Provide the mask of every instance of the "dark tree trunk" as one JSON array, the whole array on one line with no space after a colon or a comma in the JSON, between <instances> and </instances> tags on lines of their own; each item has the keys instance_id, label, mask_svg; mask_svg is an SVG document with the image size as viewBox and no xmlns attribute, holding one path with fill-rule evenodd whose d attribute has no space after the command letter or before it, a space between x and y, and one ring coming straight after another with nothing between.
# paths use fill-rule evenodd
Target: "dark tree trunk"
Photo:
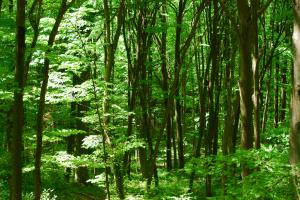
<instances>
[{"instance_id":1,"label":"dark tree trunk","mask_svg":"<svg viewBox=\"0 0 300 200\"><path fill-rule=\"evenodd\" d=\"M206 106L207 86L208 88L207 81L208 72L209 67L207 66L205 71L204 65L205 66L204 58L202 57L202 59L200 58L200 54L195 49L196 71L197 81L199 100L199 128L197 141L196 141L193 153L195 158L199 158L201 154L201 151L202 141L205 134L204 134L206 126L206 116L205 118L206 110ZM193 187L193 183L195 178L195 169L193 169L193 170L190 177L189 186L189 190L191 191ZM201 59L202 61L201 65L203 66L202 71L202 77L201 74L200 61ZM201 53L204 57L204 54L203 47L201 47Z\"/></svg>"},{"instance_id":2,"label":"dark tree trunk","mask_svg":"<svg viewBox=\"0 0 300 200\"><path fill-rule=\"evenodd\" d=\"M105 43L104 48L104 79L105 85L103 101L103 129L104 133L103 136L104 146L107 142L111 147L111 143L110 139L111 135L110 128L110 124L111 124L109 115L110 113L110 92L112 88L112 73L114 69L115 61L115 53L117 48L123 25L125 17L125 0L121 0L119 3L116 16L117 20L117 24L114 34L112 31L111 8L108 1L104 0L103 2L104 14L104 39ZM119 167L118 160L114 160L114 172L116 183L117 192L120 199L125 199L124 187L123 182L123 174L122 167ZM109 188L109 184L106 180L107 194L108 199L110 199Z\"/></svg>"},{"instance_id":3,"label":"dark tree trunk","mask_svg":"<svg viewBox=\"0 0 300 200\"><path fill-rule=\"evenodd\" d=\"M274 86L275 91L274 104L274 128L278 128L279 114L279 64L280 63L276 62L275 67L275 73L274 80L275 80L274 82L275 86Z\"/></svg>"},{"instance_id":4,"label":"dark tree trunk","mask_svg":"<svg viewBox=\"0 0 300 200\"><path fill-rule=\"evenodd\" d=\"M35 186L35 200L39 200L41 196L41 170L40 172L41 165L42 147L43 125L44 121L43 119L45 107L45 100L47 89L49 75L49 71L50 61L48 57L51 51L51 49L54 43L56 35L57 35L59 26L62 20L64 15L68 9L74 2L76 0L72 0L69 4L67 4L67 0L63 0L60 6L59 12L48 39L48 48L45 54L45 58L43 72L43 80L41 88L39 103L38 108L37 120L36 139L35 165L35 176L34 180Z\"/></svg>"},{"instance_id":5,"label":"dark tree trunk","mask_svg":"<svg viewBox=\"0 0 300 200\"><path fill-rule=\"evenodd\" d=\"M11 144L11 169L12 169L10 185L10 200L22 200L22 140L24 120L24 107L23 103L24 85L24 78L25 54L25 0L18 0L17 3L16 28L16 55L15 76L16 88L14 92L13 121Z\"/></svg>"},{"instance_id":6,"label":"dark tree trunk","mask_svg":"<svg viewBox=\"0 0 300 200\"><path fill-rule=\"evenodd\" d=\"M241 63L240 68L240 75L239 86L240 90L241 126L242 130L241 141L241 145L242 149L249 149L253 147L253 133L254 135L253 126L253 104L252 100L253 88L253 76L251 55L252 43L251 44L252 38L252 34L251 36L252 31L251 12L251 8L248 4L248 0L241 0L237 2L238 11L239 19L239 26L240 24L238 35L240 54ZM246 176L250 174L250 170L243 164L242 176Z\"/></svg>"},{"instance_id":7,"label":"dark tree trunk","mask_svg":"<svg viewBox=\"0 0 300 200\"><path fill-rule=\"evenodd\" d=\"M131 54L132 54L131 45L131 41L130 36L126 35L126 27L124 22L123 27L123 32L124 44L126 49L126 53L128 65L128 89L129 87L128 94L128 111L130 114L128 115L127 136L128 137L132 136L133 128L133 124L134 114L133 114L135 106L137 80L136 73L136 68L133 67L132 59ZM123 169L126 173L129 178L131 177L131 154L132 152L130 150L125 152L123 160ZM127 33L131 31L129 26L128 29Z\"/></svg>"},{"instance_id":8,"label":"dark tree trunk","mask_svg":"<svg viewBox=\"0 0 300 200\"><path fill-rule=\"evenodd\" d=\"M224 41L224 46L226 47L230 45L230 48L226 48L224 51L225 60L227 61L225 68L225 76L224 83L226 90L226 94L227 94L225 99L226 111L226 116L224 122L224 132L222 142L222 152L225 156L233 153L233 143L234 121L235 117L234 114L234 110L236 105L234 105L233 98L234 95L232 90L234 77L234 72L236 53L236 49L234 44L235 40L234 41L232 37L230 38L225 38ZM222 182L223 194L226 195L226 184L228 176L232 170L230 165L228 165L225 161L222 176ZM229 34L226 30L225 35Z\"/></svg>"},{"instance_id":9,"label":"dark tree trunk","mask_svg":"<svg viewBox=\"0 0 300 200\"><path fill-rule=\"evenodd\" d=\"M281 106L280 111L280 122L282 122L282 124L285 120L286 104L286 100L287 102L286 98L287 94L286 96L286 90L287 78L286 80L287 67L285 66L282 67L281 76L281 103L280 108ZM287 62L286 64L288 64Z\"/></svg>"},{"instance_id":10,"label":"dark tree trunk","mask_svg":"<svg viewBox=\"0 0 300 200\"><path fill-rule=\"evenodd\" d=\"M267 87L266 95L264 103L263 117L262 120L262 131L265 131L267 122L269 106L270 98L270 89L271 85L270 81L272 78L272 69L270 66L269 73L269 77L267 81L266 82L266 89Z\"/></svg>"},{"instance_id":11,"label":"dark tree trunk","mask_svg":"<svg viewBox=\"0 0 300 200\"><path fill-rule=\"evenodd\" d=\"M3 0L0 0L0 15L1 17L2 10Z\"/></svg>"},{"instance_id":12,"label":"dark tree trunk","mask_svg":"<svg viewBox=\"0 0 300 200\"><path fill-rule=\"evenodd\" d=\"M182 27L183 15L185 8L185 1L181 0L179 0L179 4L178 11L176 18L176 22L177 24L176 28L175 45L175 66L174 64L175 79L177 79L174 84L175 90L175 94L174 92L175 98L175 109L176 125L178 148L178 168L180 169L184 167L184 156L183 141L182 122L181 113L182 115L180 94L179 92L180 90L179 80L178 82L180 72L180 68L182 64L182 59L180 54L181 36Z\"/></svg>"},{"instance_id":13,"label":"dark tree trunk","mask_svg":"<svg viewBox=\"0 0 300 200\"><path fill-rule=\"evenodd\" d=\"M252 51L252 59L253 79L253 94L254 126L254 136L255 148L258 149L260 148L260 98L259 75L259 66L260 60L258 42L258 11L260 8L260 0L251 0L251 4L252 24L252 37L253 41L252 42L252 46L253 50Z\"/></svg>"},{"instance_id":14,"label":"dark tree trunk","mask_svg":"<svg viewBox=\"0 0 300 200\"><path fill-rule=\"evenodd\" d=\"M167 108L171 100L170 98L169 100L169 86L168 79L167 60L166 54L167 44L167 30L166 30L162 32L161 37L161 48L160 46L161 58L162 62L161 65L162 81L162 85L164 96L164 103L165 111L169 110ZM172 131L172 116L170 113L169 116L167 120L166 129L166 160L167 170L171 170L172 168ZM162 9L161 20L162 26L167 26L167 19L165 13L167 12L166 9L166 2L165 0Z\"/></svg>"},{"instance_id":15,"label":"dark tree trunk","mask_svg":"<svg viewBox=\"0 0 300 200\"><path fill-rule=\"evenodd\" d=\"M208 132L205 138L205 156L209 157L210 156L215 154L216 150L215 145L217 145L218 127L218 121L219 93L220 89L219 78L220 53L219 55L220 40L219 27L218 29L220 17L218 5L218 2L215 0L212 2L213 14L213 20L210 29L211 29L210 42L211 49L210 56L212 65L211 70L209 86L208 91L209 114L208 125ZM206 175L206 196L211 198L212 194L212 175ZM210 11L209 13L209 21L212 17Z\"/></svg>"},{"instance_id":16,"label":"dark tree trunk","mask_svg":"<svg viewBox=\"0 0 300 200\"><path fill-rule=\"evenodd\" d=\"M172 146L173 152L173 168L176 169L178 168L178 162L177 151L176 140L175 129L174 131L175 127L173 120L174 112L174 107L173 109L174 102L170 99L169 98L170 103L170 107L169 112L170 112L171 128Z\"/></svg>"},{"instance_id":17,"label":"dark tree trunk","mask_svg":"<svg viewBox=\"0 0 300 200\"><path fill-rule=\"evenodd\" d=\"M86 124L81 119L88 110L89 105L89 101L81 101L83 102L75 103L75 113L76 129L85 131L86 133L88 132L88 128ZM83 148L82 147L84 136L83 134L78 134L74 136L74 150L75 156L80 156L88 152ZM88 179L88 171L87 167L85 167L79 166L75 171L75 178L77 183L85 185L87 184L86 182ZM81 72L81 73L80 77L74 74L73 77L73 85L76 85L81 84L86 81L90 79L90 69L86 69L88 70Z\"/></svg>"},{"instance_id":18,"label":"dark tree trunk","mask_svg":"<svg viewBox=\"0 0 300 200\"><path fill-rule=\"evenodd\" d=\"M175 52L174 75L174 81L172 89L173 90L170 95L171 99L175 99L175 109L176 125L178 144L178 168L184 168L184 135L182 127L182 109L180 95L180 79L181 69L184 63L184 59L190 46L191 42L194 37L199 24L200 18L202 12L210 1L206 0L201 1L201 3L195 7L195 13L192 25L187 37L183 43L181 38L183 18L185 10L186 4L187 2L183 0L180 0L178 6L178 11L176 16L176 20L177 26L176 25L175 46Z\"/></svg>"},{"instance_id":19,"label":"dark tree trunk","mask_svg":"<svg viewBox=\"0 0 300 200\"><path fill-rule=\"evenodd\" d=\"M68 136L67 140L66 138L67 146L67 153L71 155L72 154L74 153L74 146L75 140L74 136ZM68 167L69 168L65 168L65 172L64 177L65 181L68 182L70 181L72 169Z\"/></svg>"}]
</instances>

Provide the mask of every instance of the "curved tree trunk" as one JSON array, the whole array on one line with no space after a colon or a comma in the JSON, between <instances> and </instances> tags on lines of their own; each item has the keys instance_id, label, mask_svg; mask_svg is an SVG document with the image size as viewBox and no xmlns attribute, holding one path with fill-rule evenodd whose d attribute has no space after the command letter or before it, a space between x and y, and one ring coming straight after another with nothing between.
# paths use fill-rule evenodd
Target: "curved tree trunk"
<instances>
[{"instance_id":1,"label":"curved tree trunk","mask_svg":"<svg viewBox=\"0 0 300 200\"><path fill-rule=\"evenodd\" d=\"M40 200L41 192L41 165L42 147L43 125L44 122L43 119L45 107L45 99L46 95L49 76L49 71L50 61L48 57L49 54L54 43L58 30L59 27L64 15L68 9L74 2L76 0L72 0L69 4L67 4L67 0L63 0L60 6L59 12L48 39L48 49L45 53L45 58L43 72L43 79L41 89L39 102L38 109L37 120L36 141L35 164L35 175L34 179L35 189L35 200Z\"/></svg>"}]
</instances>

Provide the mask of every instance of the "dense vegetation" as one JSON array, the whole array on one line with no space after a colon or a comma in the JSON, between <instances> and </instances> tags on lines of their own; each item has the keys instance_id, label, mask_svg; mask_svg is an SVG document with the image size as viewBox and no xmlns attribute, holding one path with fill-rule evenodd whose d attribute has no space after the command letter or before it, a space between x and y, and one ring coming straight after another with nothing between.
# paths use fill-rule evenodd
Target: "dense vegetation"
<instances>
[{"instance_id":1,"label":"dense vegetation","mask_svg":"<svg viewBox=\"0 0 300 200\"><path fill-rule=\"evenodd\" d=\"M299 191L300 129L300 0L289 1L283 0L114 0L0 0L0 199L22 200L91 199L257 199L300 199Z\"/></svg>"}]
</instances>

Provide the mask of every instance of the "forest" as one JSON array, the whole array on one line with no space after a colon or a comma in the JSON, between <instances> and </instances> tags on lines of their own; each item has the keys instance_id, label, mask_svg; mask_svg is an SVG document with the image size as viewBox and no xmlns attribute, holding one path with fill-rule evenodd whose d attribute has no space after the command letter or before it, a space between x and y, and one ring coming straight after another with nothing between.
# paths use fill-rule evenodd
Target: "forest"
<instances>
[{"instance_id":1,"label":"forest","mask_svg":"<svg viewBox=\"0 0 300 200\"><path fill-rule=\"evenodd\" d=\"M300 200L300 0L0 0L0 200L112 200L116 199L141 200L289 200Z\"/></svg>"}]
</instances>

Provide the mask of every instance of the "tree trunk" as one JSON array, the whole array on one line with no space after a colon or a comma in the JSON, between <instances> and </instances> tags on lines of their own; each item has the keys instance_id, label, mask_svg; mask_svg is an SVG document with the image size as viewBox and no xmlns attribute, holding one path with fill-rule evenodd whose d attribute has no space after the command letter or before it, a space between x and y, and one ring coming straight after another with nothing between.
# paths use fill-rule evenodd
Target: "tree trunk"
<instances>
[{"instance_id":1,"label":"tree trunk","mask_svg":"<svg viewBox=\"0 0 300 200\"><path fill-rule=\"evenodd\" d=\"M242 149L249 149L253 147L253 104L252 100L253 86L253 76L251 55L252 43L251 44L252 39L251 32L253 31L252 29L250 8L247 0L238 0L237 3L239 18L239 26L240 24L238 35L240 54L241 63L240 68L240 78L239 82L240 94L241 123L242 132L241 139L241 145ZM249 168L243 165L242 176L247 176L250 172Z\"/></svg>"},{"instance_id":2,"label":"tree trunk","mask_svg":"<svg viewBox=\"0 0 300 200\"><path fill-rule=\"evenodd\" d=\"M216 150L218 131L218 121L219 93L220 89L219 78L220 55L219 51L220 43L220 36L219 31L220 17L218 3L216 0L214 0L212 5L213 7L213 16L211 16L211 12L209 12L209 21L212 17L212 22L210 25L211 32L209 37L211 38L209 41L211 46L210 57L212 65L211 66L211 71L208 92L209 117L208 122L208 132L205 138L205 156L208 157L216 154ZM212 177L209 173L206 177L206 196L211 198L212 194ZM213 166L213 163L209 164Z\"/></svg>"},{"instance_id":3,"label":"tree trunk","mask_svg":"<svg viewBox=\"0 0 300 200\"><path fill-rule=\"evenodd\" d=\"M265 131L267 122L268 112L269 105L270 99L270 83L271 85L270 81L272 78L272 69L270 66L269 74L269 78L266 83L266 86L267 90L265 99L264 104L263 116L262 121L262 131Z\"/></svg>"},{"instance_id":4,"label":"tree trunk","mask_svg":"<svg viewBox=\"0 0 300 200\"><path fill-rule=\"evenodd\" d=\"M294 57L293 75L292 80L292 93L291 110L292 114L290 135L289 142L290 146L289 153L289 159L292 166L293 174L293 182L295 186L296 194L296 199L300 199L299 189L300 187L300 183L299 179L300 179L299 167L298 167L300 160L300 0L295 0L294 11L294 18L293 35Z\"/></svg>"},{"instance_id":5,"label":"tree trunk","mask_svg":"<svg viewBox=\"0 0 300 200\"><path fill-rule=\"evenodd\" d=\"M1 17L2 10L3 0L0 0L0 15Z\"/></svg>"},{"instance_id":6,"label":"tree trunk","mask_svg":"<svg viewBox=\"0 0 300 200\"><path fill-rule=\"evenodd\" d=\"M25 52L25 0L18 0L17 3L16 28L16 55L15 76L16 88L14 92L13 122L12 134L11 147L11 169L12 169L10 185L10 200L22 200L22 140L24 121L24 106L23 102L24 86L24 78Z\"/></svg>"},{"instance_id":7,"label":"tree trunk","mask_svg":"<svg viewBox=\"0 0 300 200\"><path fill-rule=\"evenodd\" d=\"M199 159L201 152L202 141L205 134L206 122L206 99L208 87L207 81L208 77L209 67L207 64L205 70L204 54L203 47L201 47L201 51L202 59L201 57L202 62L201 65L203 66L202 71L202 75L201 77L200 58L200 54L196 53L195 57L196 61L196 72L198 89L199 101L199 126L198 137L195 146L194 153L194 157ZM193 170L190 177L189 186L189 190L191 191L193 187L193 184L195 176L195 169L193 169ZM197 52L197 50L194 51ZM202 42L201 40L200 43Z\"/></svg>"},{"instance_id":8,"label":"tree trunk","mask_svg":"<svg viewBox=\"0 0 300 200\"><path fill-rule=\"evenodd\" d=\"M76 112L76 129L78 130L82 130L88 132L88 128L87 126L81 119L88 110L89 105L89 101L84 101L77 103L78 102L75 103L76 109L75 114ZM79 166L75 171L75 179L77 183L85 185L87 184L88 176L88 171L87 167L85 167ZM74 136L74 142L75 148L74 150L75 156L79 156L83 155L87 151L82 147L84 136L85 135L79 134L78 134ZM86 81L90 79L90 69L85 70L87 71L82 71L80 77L74 74L73 77L73 85L76 85L81 84Z\"/></svg>"},{"instance_id":9,"label":"tree trunk","mask_svg":"<svg viewBox=\"0 0 300 200\"><path fill-rule=\"evenodd\" d=\"M128 137L132 136L133 128L133 124L134 114L133 114L135 106L136 94L137 79L136 74L136 68L133 67L132 59L131 54L132 54L131 47L131 41L130 36L126 36L126 27L124 22L123 27L123 32L124 44L125 46L128 65L128 89L129 87L128 94L128 111L130 114L128 115L127 136ZM126 171L128 178L130 178L131 174L131 154L132 152L130 150L125 152L123 160L123 170ZM130 34L130 27L128 27L128 29L127 33L129 32Z\"/></svg>"},{"instance_id":10,"label":"tree trunk","mask_svg":"<svg viewBox=\"0 0 300 200\"><path fill-rule=\"evenodd\" d=\"M54 43L56 35L57 35L59 26L62 20L64 15L68 9L74 2L76 0L72 0L69 4L67 4L67 0L63 0L60 6L59 12L48 39L48 49L45 53L45 58L43 72L43 80L41 88L39 103L38 108L37 120L36 141L35 164L35 176L34 180L35 186L35 200L39 200L41 195L41 170L40 172L41 165L42 147L43 125L44 122L43 119L45 107L45 100L47 89L49 75L49 71L50 61L48 57L49 54Z\"/></svg>"},{"instance_id":11,"label":"tree trunk","mask_svg":"<svg viewBox=\"0 0 300 200\"><path fill-rule=\"evenodd\" d=\"M286 97L286 90L287 78L286 80L287 67L285 66L282 67L281 76L281 96L280 100L281 98L280 113L280 122L282 122L282 124L285 120L286 100L287 102ZM288 63L287 61L286 66Z\"/></svg>"},{"instance_id":12,"label":"tree trunk","mask_svg":"<svg viewBox=\"0 0 300 200\"><path fill-rule=\"evenodd\" d=\"M255 148L258 149L260 148L260 101L259 103L260 97L259 76L259 67L260 59L259 55L258 38L258 11L260 7L260 0L251 0L251 6L252 22L252 26L253 42L252 40L253 45L252 60L253 80L253 85L254 89L253 94L254 117L254 132Z\"/></svg>"},{"instance_id":13,"label":"tree trunk","mask_svg":"<svg viewBox=\"0 0 300 200\"><path fill-rule=\"evenodd\" d=\"M179 169L183 168L184 166L184 159L183 138L182 126L181 115L181 104L179 96L179 87L180 87L179 83L180 82L175 80L175 86L174 84L175 90L175 94L174 92L175 98L175 108L176 126L178 145L178 165ZM176 28L175 45L175 66L174 64L175 79L179 79L180 68L182 64L182 61L180 53L181 37L182 24L185 5L183 0L179 0L179 4L178 11L176 18L176 22L177 24Z\"/></svg>"},{"instance_id":14,"label":"tree trunk","mask_svg":"<svg viewBox=\"0 0 300 200\"><path fill-rule=\"evenodd\" d=\"M107 0L103 0L104 14L104 39L105 43L104 48L104 78L105 86L103 100L103 124L104 134L105 138L103 138L104 142L104 146L106 143L111 144L110 137L111 136L110 129L110 92L112 88L112 82L111 78L115 62L115 54L117 46L118 46L119 38L121 34L121 29L124 21L125 15L124 17L125 9L125 0L121 0L118 7L117 14L117 26L113 34L111 30L112 23L111 16L110 11L111 13L111 8L110 8ZM117 160L114 160L114 172L116 183L117 192L120 199L124 199L125 198L123 182L123 174L122 167L120 167ZM109 199L111 197L107 194ZM108 185L107 188L108 191Z\"/></svg>"},{"instance_id":15,"label":"tree trunk","mask_svg":"<svg viewBox=\"0 0 300 200\"><path fill-rule=\"evenodd\" d=\"M167 31L165 28L161 35L161 46L160 50L161 54L161 58L162 62L161 63L162 83L162 87L164 95L164 103L165 111L169 110L167 108L171 99L169 99L169 86L168 79L167 62L166 52L167 46ZM166 130L166 160L167 170L171 170L172 168L172 131L171 127L172 123L172 116L173 115L169 114L169 118L167 119ZM160 17L163 28L167 26L166 9L166 0L164 0L162 9L162 13Z\"/></svg>"},{"instance_id":16,"label":"tree trunk","mask_svg":"<svg viewBox=\"0 0 300 200\"><path fill-rule=\"evenodd\" d=\"M278 128L279 114L279 65L278 60L275 65L275 69L274 82L275 86L274 86L275 91L274 104L274 128Z\"/></svg>"}]
</instances>

